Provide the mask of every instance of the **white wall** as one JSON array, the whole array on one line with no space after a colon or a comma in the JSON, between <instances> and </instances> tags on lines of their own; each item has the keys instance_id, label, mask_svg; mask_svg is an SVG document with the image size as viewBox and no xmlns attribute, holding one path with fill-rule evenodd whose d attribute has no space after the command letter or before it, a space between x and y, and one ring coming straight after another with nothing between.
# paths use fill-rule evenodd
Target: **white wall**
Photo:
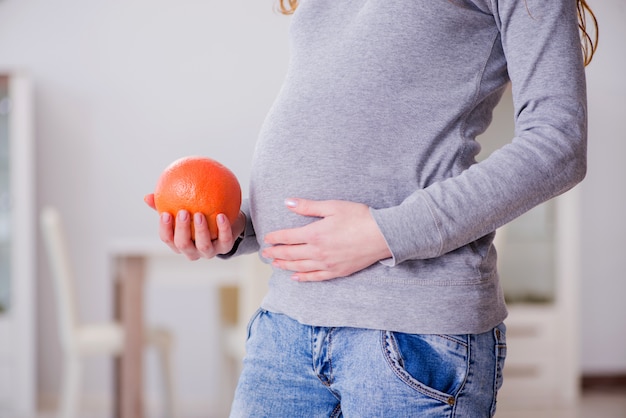
<instances>
[{"instance_id":1,"label":"white wall","mask_svg":"<svg viewBox=\"0 0 626 418\"><path fill-rule=\"evenodd\" d=\"M90 321L110 318L111 283L105 253L111 240L129 236L156 238L156 216L142 203L142 195L152 189L159 171L172 160L186 154L205 154L220 160L237 172L247 191L248 168L257 131L280 84L287 60L286 35L289 19L273 13L274 0L240 1L143 0L94 2L74 0L0 0L0 69L25 69L33 78L36 92L37 204L57 204L66 218L79 281L80 314ZM626 133L618 123L624 117L626 89L624 78L626 4L621 0L605 0L594 3L601 25L601 49L588 71L590 110L589 174L583 185L583 216L582 365L584 372L626 371L626 327L622 324L626 314L626 282L622 262L626 231L624 182L626 167L620 159L626 152ZM54 308L47 270L40 268L38 284L38 385L41 395L56 394L59 376L59 352L55 338ZM107 363L93 361L89 364L86 392L97 397L109 390ZM152 303L169 300L168 309L178 311L193 304L203 316L207 305L182 291L152 296ZM199 374L182 383L184 387L204 384ZM206 351L204 360L210 362L213 353ZM206 348L211 326L207 321Z\"/></svg>"},{"instance_id":2,"label":"white wall","mask_svg":"<svg viewBox=\"0 0 626 418\"><path fill-rule=\"evenodd\" d=\"M187 154L203 154L220 160L238 175L247 194L248 170L257 131L281 83L287 61L286 35L289 19L273 12L274 0L240 1L146 0L89 2L77 0L1 0L0 5L0 69L23 69L33 76L36 95L37 204L57 204L66 220L71 249L75 259L81 315L85 320L102 321L111 317L111 287L106 254L110 240L130 236L156 238L156 215L141 201L144 194L151 191L161 170L174 159ZM215 401L213 377L206 371L216 364L211 322L206 313L214 305L211 293L203 299L184 290L159 295L157 290L149 289L153 304L167 300L167 306L181 322L195 321L197 336L195 353L202 358L180 358L181 368L194 373L180 375L181 388L197 387L196 392L204 391L208 403ZM56 339L54 303L45 260L40 256L37 309L38 329L38 389L45 398L58 391L60 358ZM90 360L85 385L87 396L97 397L109 391L110 364ZM206 363L194 368L194 361Z\"/></svg>"},{"instance_id":3,"label":"white wall","mask_svg":"<svg viewBox=\"0 0 626 418\"><path fill-rule=\"evenodd\" d=\"M623 125L626 112L626 80L624 69L626 65L626 3L622 0L591 1L600 23L600 47L594 61L588 68L589 130L589 163L588 176L582 184L582 281L581 291L582 349L583 371L589 374L606 373L626 373L626 302L626 270L624 266L626 227L626 186L626 165L623 158L626 153L626 130Z\"/></svg>"}]
</instances>

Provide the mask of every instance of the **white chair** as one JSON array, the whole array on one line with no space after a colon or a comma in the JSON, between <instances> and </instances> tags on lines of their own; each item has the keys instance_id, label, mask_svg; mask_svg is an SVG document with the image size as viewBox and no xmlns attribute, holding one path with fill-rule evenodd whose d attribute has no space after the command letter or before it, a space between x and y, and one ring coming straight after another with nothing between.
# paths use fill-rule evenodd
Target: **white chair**
<instances>
[{"instance_id":1,"label":"white chair","mask_svg":"<svg viewBox=\"0 0 626 418\"><path fill-rule=\"evenodd\" d=\"M80 403L79 391L82 371L81 358L90 355L104 355L117 356L121 353L125 337L124 329L116 322L93 324L83 324L78 321L72 271L61 220L58 210L47 206L40 214L40 224L54 284L59 328L59 337L64 359L63 370L63 381L59 412L60 418L73 418L77 416ZM172 418L176 418L176 410L171 359L172 336L166 329L153 328L146 331L146 344L156 347L163 370L164 411Z\"/></svg>"}]
</instances>

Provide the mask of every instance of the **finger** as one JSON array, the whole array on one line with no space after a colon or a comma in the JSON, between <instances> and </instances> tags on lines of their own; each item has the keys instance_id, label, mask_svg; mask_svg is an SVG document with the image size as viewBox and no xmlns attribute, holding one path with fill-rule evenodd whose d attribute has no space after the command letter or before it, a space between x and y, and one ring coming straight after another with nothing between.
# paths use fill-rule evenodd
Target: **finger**
<instances>
[{"instance_id":1,"label":"finger","mask_svg":"<svg viewBox=\"0 0 626 418\"><path fill-rule=\"evenodd\" d=\"M321 270L325 270L324 266L321 263L314 260L294 260L274 259L272 262L272 266L280 269L294 272L305 273L309 273Z\"/></svg>"},{"instance_id":2,"label":"finger","mask_svg":"<svg viewBox=\"0 0 626 418\"><path fill-rule=\"evenodd\" d=\"M168 245L174 252L178 253L180 252L174 243L174 222L172 215L164 211L159 218L159 236L162 242Z\"/></svg>"},{"instance_id":3,"label":"finger","mask_svg":"<svg viewBox=\"0 0 626 418\"><path fill-rule=\"evenodd\" d=\"M195 241L195 246L196 250L202 254L207 257L212 257L215 253L214 246L211 239L211 235L205 215L201 213L195 213L193 216L194 227Z\"/></svg>"},{"instance_id":4,"label":"finger","mask_svg":"<svg viewBox=\"0 0 626 418\"><path fill-rule=\"evenodd\" d=\"M154 194L146 194L144 197L144 202L153 209L157 210L156 209L154 198Z\"/></svg>"},{"instance_id":5,"label":"finger","mask_svg":"<svg viewBox=\"0 0 626 418\"><path fill-rule=\"evenodd\" d=\"M265 235L264 239L265 243L273 245L279 245L284 244L291 245L304 244L318 242L323 238L318 231L317 222L314 222L301 227L280 230L271 232Z\"/></svg>"},{"instance_id":6,"label":"finger","mask_svg":"<svg viewBox=\"0 0 626 418\"><path fill-rule=\"evenodd\" d=\"M174 228L174 244L189 260L195 260L200 257L194 243L191 238L191 217L188 211L182 210L178 212Z\"/></svg>"},{"instance_id":7,"label":"finger","mask_svg":"<svg viewBox=\"0 0 626 418\"><path fill-rule=\"evenodd\" d=\"M308 229L306 225L305 227L294 228L292 229L287 229L271 232L265 235L264 239L265 243L273 245L278 245L285 244L292 245L303 244L307 242L309 235L307 232Z\"/></svg>"},{"instance_id":8,"label":"finger","mask_svg":"<svg viewBox=\"0 0 626 418\"><path fill-rule=\"evenodd\" d=\"M265 248L262 253L263 258L277 260L294 261L307 259L318 260L322 258L317 250L314 247L303 244L297 244L293 245L278 245Z\"/></svg>"},{"instance_id":9,"label":"finger","mask_svg":"<svg viewBox=\"0 0 626 418\"><path fill-rule=\"evenodd\" d=\"M325 217L330 215L334 212L333 209L338 203L337 201L319 201L296 198L285 198L285 204L291 211L304 216L321 217Z\"/></svg>"},{"instance_id":10,"label":"finger","mask_svg":"<svg viewBox=\"0 0 626 418\"><path fill-rule=\"evenodd\" d=\"M216 241L214 241L215 248L217 253L221 254L225 254L231 251L233 247L234 243L234 238L231 223L228 218L225 214L220 213L216 217L218 232L218 237Z\"/></svg>"}]
</instances>

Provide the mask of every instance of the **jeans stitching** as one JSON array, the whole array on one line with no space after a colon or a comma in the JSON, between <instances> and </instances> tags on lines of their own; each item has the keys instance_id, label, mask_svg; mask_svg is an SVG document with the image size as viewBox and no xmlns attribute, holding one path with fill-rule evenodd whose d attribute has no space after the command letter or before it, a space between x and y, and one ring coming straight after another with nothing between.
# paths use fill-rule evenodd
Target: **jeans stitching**
<instances>
[{"instance_id":1,"label":"jeans stitching","mask_svg":"<svg viewBox=\"0 0 626 418\"><path fill-rule=\"evenodd\" d=\"M506 355L506 341L505 332L496 327L493 332L495 342L495 346L494 350L496 358L495 365L495 370L493 394L494 394L491 409L492 416L495 415L497 407L497 394L503 382L502 367L502 363Z\"/></svg>"},{"instance_id":2,"label":"jeans stitching","mask_svg":"<svg viewBox=\"0 0 626 418\"><path fill-rule=\"evenodd\" d=\"M332 351L332 335L335 328L330 328L328 329L327 340L327 356L329 368L328 374L328 378L329 386L333 384L334 382L333 372Z\"/></svg>"},{"instance_id":3,"label":"jeans stitching","mask_svg":"<svg viewBox=\"0 0 626 418\"><path fill-rule=\"evenodd\" d=\"M338 403L331 413L330 418L338 418L342 416L341 405L342 404Z\"/></svg>"},{"instance_id":4,"label":"jeans stitching","mask_svg":"<svg viewBox=\"0 0 626 418\"><path fill-rule=\"evenodd\" d=\"M320 332L318 331L325 329L320 327L310 327L311 343L311 363L313 372L317 378L336 399L340 400L339 396L331 386L334 382L332 361L331 357L332 353L332 336L331 338L332 331L336 328L328 328L325 336L326 342L326 356L320 356L321 346L325 342L320 340ZM328 362L328 372L323 372L324 367L320 367L320 363ZM318 340L319 347L316 347L316 343L315 340Z\"/></svg>"},{"instance_id":5,"label":"jeans stitching","mask_svg":"<svg viewBox=\"0 0 626 418\"><path fill-rule=\"evenodd\" d=\"M438 337L446 339L449 341L459 344L465 347L466 349L468 346L468 342L467 340L463 340L450 335L442 334L436 334Z\"/></svg>"},{"instance_id":6,"label":"jeans stitching","mask_svg":"<svg viewBox=\"0 0 626 418\"><path fill-rule=\"evenodd\" d=\"M246 339L247 341L250 337L253 324L258 317L267 312L267 311L262 308L258 308L252 316L248 322L247 326L246 327Z\"/></svg>"},{"instance_id":7,"label":"jeans stitching","mask_svg":"<svg viewBox=\"0 0 626 418\"><path fill-rule=\"evenodd\" d=\"M457 412L458 398L465 388L466 384L471 372L470 367L471 369L472 349L472 343L474 336L472 335L468 335L467 344L466 349L467 347L466 363L465 361L466 366L465 375L463 380L457 391L456 395L454 397L454 403L452 412L451 417L454 418Z\"/></svg>"}]
</instances>

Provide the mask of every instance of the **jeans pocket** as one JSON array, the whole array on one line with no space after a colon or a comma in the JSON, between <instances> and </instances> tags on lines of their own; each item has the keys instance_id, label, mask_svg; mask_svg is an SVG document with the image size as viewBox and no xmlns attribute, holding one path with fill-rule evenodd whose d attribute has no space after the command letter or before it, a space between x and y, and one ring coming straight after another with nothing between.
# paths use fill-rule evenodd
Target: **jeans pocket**
<instances>
[{"instance_id":1,"label":"jeans pocket","mask_svg":"<svg viewBox=\"0 0 626 418\"><path fill-rule=\"evenodd\" d=\"M247 326L246 341L250 338L251 333L253 329L254 324L259 317L263 314L267 312L266 310L262 308L258 308L254 314L253 314L248 323Z\"/></svg>"},{"instance_id":2,"label":"jeans pocket","mask_svg":"<svg viewBox=\"0 0 626 418\"><path fill-rule=\"evenodd\" d=\"M460 391L466 378L468 367L468 345L466 336L410 334L385 331L383 339L384 354L388 364L396 375L406 384L423 394L449 404L454 404L456 394Z\"/></svg>"}]
</instances>

